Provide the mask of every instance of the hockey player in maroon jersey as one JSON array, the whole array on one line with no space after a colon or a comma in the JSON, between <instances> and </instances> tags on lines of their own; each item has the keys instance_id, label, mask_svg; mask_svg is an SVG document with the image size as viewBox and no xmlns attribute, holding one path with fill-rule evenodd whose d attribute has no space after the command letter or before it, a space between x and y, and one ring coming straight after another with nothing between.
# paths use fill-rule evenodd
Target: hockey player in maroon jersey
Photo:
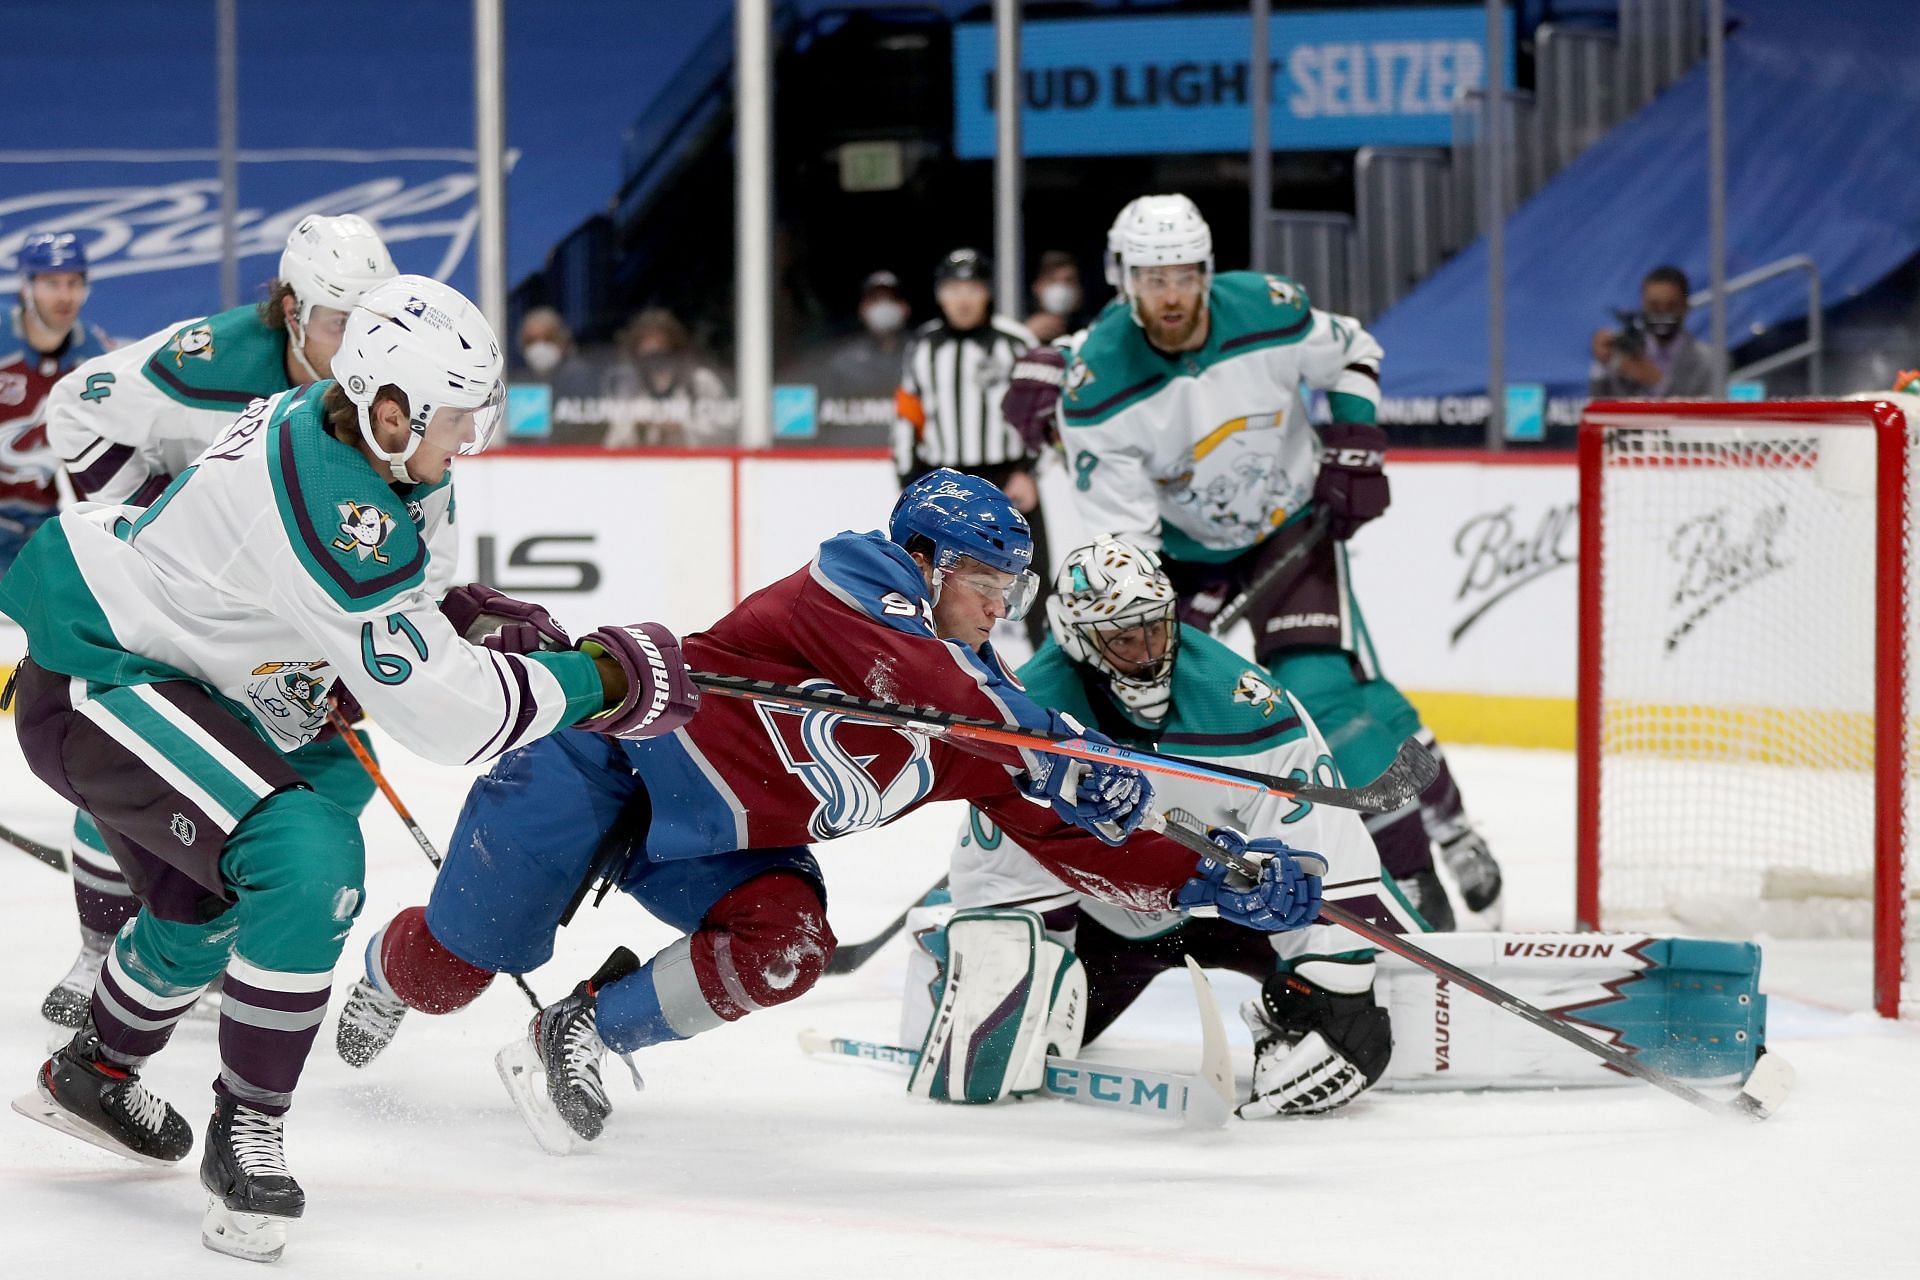
<instances>
[{"instance_id":1,"label":"hockey player in maroon jersey","mask_svg":"<svg viewBox=\"0 0 1920 1280\"><path fill-rule=\"evenodd\" d=\"M470 792L428 906L401 911L368 944L368 978L356 984L341 1017L338 1046L347 1062L364 1065L391 1040L407 1007L442 1014L470 1003L498 972L526 973L551 957L555 932L590 880L611 882L686 934L645 962L620 947L591 979L534 1017L527 1036L500 1053L500 1073L542 1145L557 1154L599 1134L610 1108L599 1072L605 1046L623 1052L694 1035L804 994L822 973L836 943L826 921L824 883L807 844L882 825L931 800L969 798L1070 886L1123 907L1215 904L1223 917L1268 930L1300 927L1318 913L1319 883L1276 842L1252 842L1271 857L1259 883L1234 893L1175 842L1135 830L1147 813L1152 787L1132 768L1023 751L989 759L898 728L848 720L843 714L714 696L679 733L644 744L570 732L511 753ZM1035 589L1027 522L992 484L943 469L904 490L885 533L844 533L824 543L810 564L749 598L711 629L685 638L683 652L693 670L804 684L1107 741L1026 697L986 643L995 620L1021 616Z\"/></svg>"}]
</instances>

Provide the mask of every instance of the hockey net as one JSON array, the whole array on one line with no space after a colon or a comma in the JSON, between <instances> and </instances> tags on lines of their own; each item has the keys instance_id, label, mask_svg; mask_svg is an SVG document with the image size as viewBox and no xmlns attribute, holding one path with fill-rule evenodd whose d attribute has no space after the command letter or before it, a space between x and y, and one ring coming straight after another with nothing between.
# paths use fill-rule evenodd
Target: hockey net
<instances>
[{"instance_id":1,"label":"hockey net","mask_svg":"<svg viewBox=\"0 0 1920 1280\"><path fill-rule=\"evenodd\" d=\"M1874 1005L1886 1016L1920 1016L1919 859L1907 856L1919 795L1910 682L1915 649L1916 565L1913 498L1919 425L1894 401L1738 403L1596 402L1580 425L1581 538L1578 917L1586 927L1685 929L1702 933L1871 938L1874 952Z\"/></svg>"}]
</instances>

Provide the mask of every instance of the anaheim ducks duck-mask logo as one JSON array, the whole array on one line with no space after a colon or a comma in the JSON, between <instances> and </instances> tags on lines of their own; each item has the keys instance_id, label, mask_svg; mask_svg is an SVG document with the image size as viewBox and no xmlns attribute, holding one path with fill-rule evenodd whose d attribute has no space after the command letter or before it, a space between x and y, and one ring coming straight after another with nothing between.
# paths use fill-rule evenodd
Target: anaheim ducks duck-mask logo
<instances>
[{"instance_id":1,"label":"anaheim ducks duck-mask logo","mask_svg":"<svg viewBox=\"0 0 1920 1280\"><path fill-rule=\"evenodd\" d=\"M370 557L382 565L389 562L381 548L395 526L393 518L376 507L348 501L336 505L342 521L339 527L342 536L330 543L336 551L355 554L361 562Z\"/></svg>"}]
</instances>

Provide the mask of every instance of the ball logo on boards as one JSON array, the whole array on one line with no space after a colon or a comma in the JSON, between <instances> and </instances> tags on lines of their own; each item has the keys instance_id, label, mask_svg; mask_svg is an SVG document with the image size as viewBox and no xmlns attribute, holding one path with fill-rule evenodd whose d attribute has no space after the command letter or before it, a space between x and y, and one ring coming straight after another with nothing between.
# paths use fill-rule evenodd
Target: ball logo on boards
<instances>
[{"instance_id":1,"label":"ball logo on boards","mask_svg":"<svg viewBox=\"0 0 1920 1280\"><path fill-rule=\"evenodd\" d=\"M1670 606L1681 614L1667 632L1663 649L1670 654L1717 609L1754 584L1792 565L1781 546L1788 517L1786 502L1776 502L1761 507L1745 520L1724 507L1680 522L1668 542L1669 557L1679 569L1671 591Z\"/></svg>"},{"instance_id":2,"label":"ball logo on boards","mask_svg":"<svg viewBox=\"0 0 1920 1280\"><path fill-rule=\"evenodd\" d=\"M1460 525L1453 538L1454 553L1464 567L1454 600L1462 609L1449 634L1449 646L1457 646L1465 634L1505 599L1545 576L1578 563L1578 502L1552 504L1536 515L1520 515L1513 504L1475 514Z\"/></svg>"}]
</instances>

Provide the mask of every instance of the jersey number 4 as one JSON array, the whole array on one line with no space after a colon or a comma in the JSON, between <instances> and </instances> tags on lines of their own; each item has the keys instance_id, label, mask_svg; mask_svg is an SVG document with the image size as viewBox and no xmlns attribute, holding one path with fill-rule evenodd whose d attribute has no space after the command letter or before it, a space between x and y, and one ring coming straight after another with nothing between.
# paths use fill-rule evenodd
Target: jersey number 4
<instances>
[{"instance_id":1,"label":"jersey number 4","mask_svg":"<svg viewBox=\"0 0 1920 1280\"><path fill-rule=\"evenodd\" d=\"M755 708L786 770L798 778L819 803L807 822L812 839L825 840L881 825L921 800L932 788L934 775L925 736L869 723L850 722L838 712L797 709L756 702ZM831 688L825 681L813 681L808 687Z\"/></svg>"}]
</instances>

